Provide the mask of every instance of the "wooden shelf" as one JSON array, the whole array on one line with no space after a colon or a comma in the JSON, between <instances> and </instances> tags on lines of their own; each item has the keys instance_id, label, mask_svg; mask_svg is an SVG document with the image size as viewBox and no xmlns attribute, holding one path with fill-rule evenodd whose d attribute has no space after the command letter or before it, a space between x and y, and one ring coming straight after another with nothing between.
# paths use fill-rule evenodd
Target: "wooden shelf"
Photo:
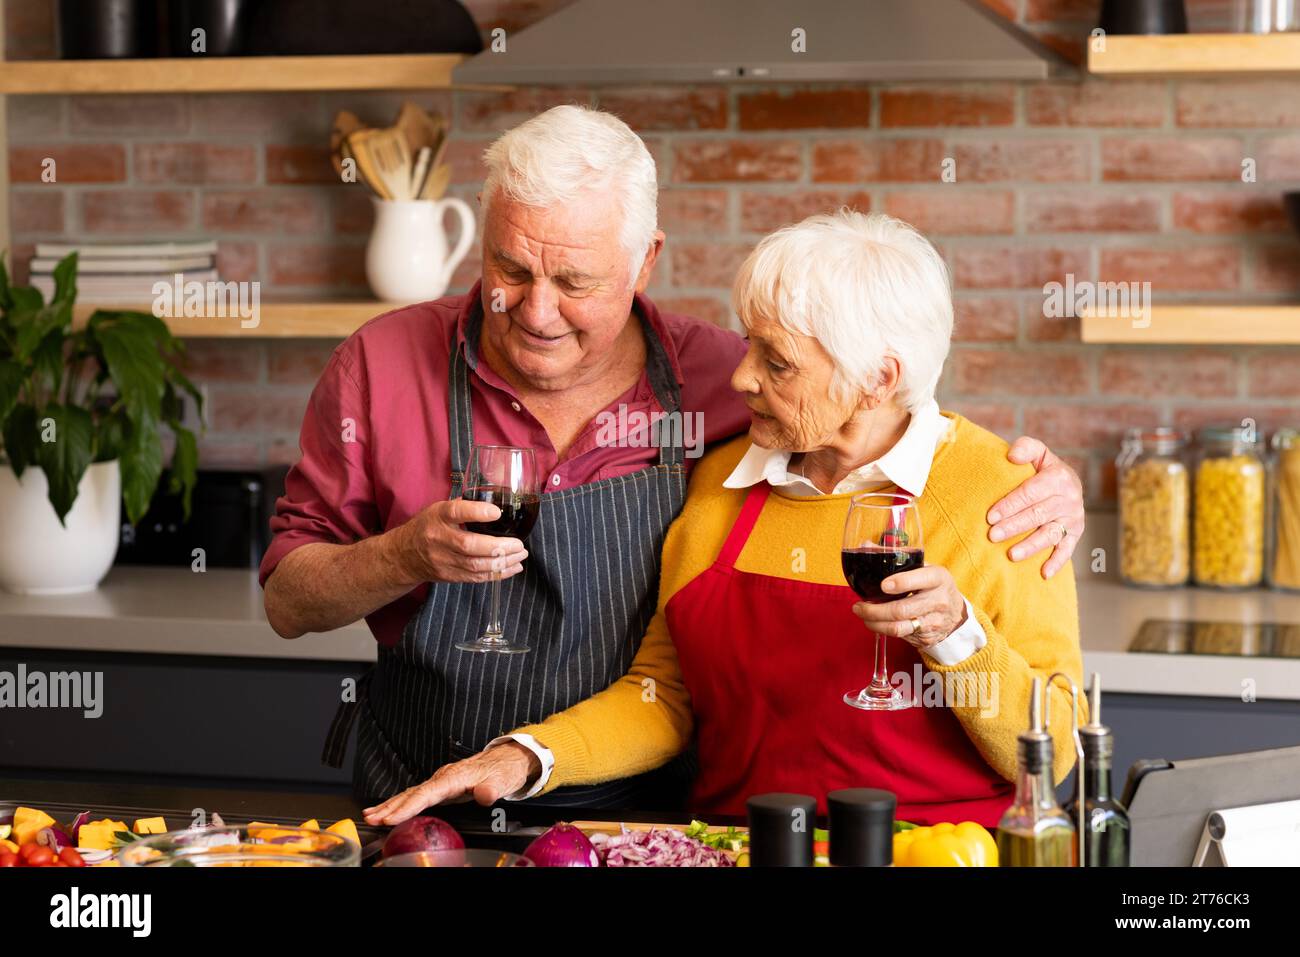
<instances>
[{"instance_id":1,"label":"wooden shelf","mask_svg":"<svg viewBox=\"0 0 1300 957\"><path fill-rule=\"evenodd\" d=\"M175 335L188 338L345 338L370 319L396 308L402 304L373 301L349 301L345 302L264 302L260 304L258 326L244 329L238 316L168 318L164 320ZM96 309L150 312L150 304L132 306L120 304L102 305L79 303L74 308L74 325L82 326Z\"/></svg>"},{"instance_id":2,"label":"wooden shelf","mask_svg":"<svg viewBox=\"0 0 1300 957\"><path fill-rule=\"evenodd\" d=\"M1104 54L1089 48L1088 68L1092 74L1115 76L1201 76L1287 74L1300 74L1300 33L1277 33L1273 34L1193 34L1146 36L1108 35Z\"/></svg>"},{"instance_id":3,"label":"wooden shelf","mask_svg":"<svg viewBox=\"0 0 1300 957\"><path fill-rule=\"evenodd\" d=\"M286 91L435 89L450 88L452 69L466 58L456 54L414 54L404 55L192 58L173 59L9 61L0 63L0 94L103 94L160 93L279 92Z\"/></svg>"},{"instance_id":4,"label":"wooden shelf","mask_svg":"<svg viewBox=\"0 0 1300 957\"><path fill-rule=\"evenodd\" d=\"M1151 307L1148 326L1135 325L1135 319L1125 317L1117 318L1089 315L1081 319L1082 342L1143 345L1170 344L1241 344L1300 345L1300 305L1168 305Z\"/></svg>"}]
</instances>

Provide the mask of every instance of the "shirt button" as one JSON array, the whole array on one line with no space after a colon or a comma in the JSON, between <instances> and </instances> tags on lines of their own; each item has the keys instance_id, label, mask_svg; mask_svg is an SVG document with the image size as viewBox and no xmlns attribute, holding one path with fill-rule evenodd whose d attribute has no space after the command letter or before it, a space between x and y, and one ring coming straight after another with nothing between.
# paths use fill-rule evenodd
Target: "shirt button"
<instances>
[{"instance_id":1,"label":"shirt button","mask_svg":"<svg viewBox=\"0 0 1300 957\"><path fill-rule=\"evenodd\" d=\"M520 403L516 401L512 401L511 404L512 409L517 412L521 411L521 407Z\"/></svg>"},{"instance_id":2,"label":"shirt button","mask_svg":"<svg viewBox=\"0 0 1300 957\"><path fill-rule=\"evenodd\" d=\"M559 474L552 474L551 481L552 486L558 486L561 482L561 478Z\"/></svg>"}]
</instances>

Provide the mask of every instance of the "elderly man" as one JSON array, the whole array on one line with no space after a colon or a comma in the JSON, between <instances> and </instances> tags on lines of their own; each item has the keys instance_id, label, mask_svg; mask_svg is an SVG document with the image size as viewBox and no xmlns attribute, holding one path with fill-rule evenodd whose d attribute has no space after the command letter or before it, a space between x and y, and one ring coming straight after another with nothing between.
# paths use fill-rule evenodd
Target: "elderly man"
<instances>
[{"instance_id":1,"label":"elderly man","mask_svg":"<svg viewBox=\"0 0 1300 957\"><path fill-rule=\"evenodd\" d=\"M746 349L742 338L704 322L660 312L644 294L666 237L657 227L656 166L640 138L611 114L559 106L502 135L486 152L481 280L468 294L400 309L369 322L336 350L314 391L301 432L302 459L290 473L272 525L276 535L261 567L268 620L286 638L332 629L365 617L380 644L378 663L352 714L359 715L353 789L363 801L379 800L418 786L445 765L476 755L464 788L485 804L506 796L493 787L492 761L527 764L533 782L545 781L552 756L530 736L507 734L597 694L626 672L656 608L659 558L666 530L682 506L691 457L681 441L647 442L647 419L675 411L703 425L702 443L710 444L746 431L749 410L728 384ZM1039 472L992 507L994 541L1038 529L1011 554L1016 560L1053 547L1043 573L1048 576L1067 561L1084 523L1078 477L1035 440L1021 439L1009 454ZM539 519L528 543L467 532L464 523L492 521L500 512L492 504L458 500L470 448L473 443L532 447L544 485ZM665 806L684 797L690 774L680 759L654 771L596 786L554 789L543 800L560 806ZM532 649L528 655L471 654L454 645L478 633L488 613L485 583L495 571L503 576L502 618ZM329 756L340 761L350 721L335 720Z\"/></svg>"}]
</instances>

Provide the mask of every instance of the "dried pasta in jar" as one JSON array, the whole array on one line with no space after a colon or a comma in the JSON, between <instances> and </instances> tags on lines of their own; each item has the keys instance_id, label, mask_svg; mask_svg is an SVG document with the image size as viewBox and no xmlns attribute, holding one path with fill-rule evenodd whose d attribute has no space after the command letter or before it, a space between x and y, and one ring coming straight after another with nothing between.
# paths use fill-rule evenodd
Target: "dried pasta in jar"
<instances>
[{"instance_id":1,"label":"dried pasta in jar","mask_svg":"<svg viewBox=\"0 0 1300 957\"><path fill-rule=\"evenodd\" d=\"M1121 452L1116 462L1118 480L1121 577L1128 583L1149 586L1172 586L1186 583L1190 570L1190 515L1191 481L1183 456L1185 437L1174 429L1157 428L1148 430L1132 429L1126 434Z\"/></svg>"},{"instance_id":2,"label":"dried pasta in jar","mask_svg":"<svg viewBox=\"0 0 1300 957\"><path fill-rule=\"evenodd\" d=\"M1266 478L1265 468L1252 435L1244 429L1208 429L1201 434L1202 453L1196 471L1194 517L1194 577L1198 584L1222 587L1248 587L1261 584L1264 563L1265 505Z\"/></svg>"},{"instance_id":3,"label":"dried pasta in jar","mask_svg":"<svg viewBox=\"0 0 1300 957\"><path fill-rule=\"evenodd\" d=\"M1273 532L1273 549L1269 580L1275 587L1300 590L1300 435L1290 430L1283 430L1274 437L1276 456L1274 463Z\"/></svg>"}]
</instances>

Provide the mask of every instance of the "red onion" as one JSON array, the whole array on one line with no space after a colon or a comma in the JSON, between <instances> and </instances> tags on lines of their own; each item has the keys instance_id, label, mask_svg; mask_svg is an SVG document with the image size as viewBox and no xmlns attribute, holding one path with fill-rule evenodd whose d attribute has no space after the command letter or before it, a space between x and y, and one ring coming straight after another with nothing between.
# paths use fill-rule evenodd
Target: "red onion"
<instances>
[{"instance_id":1,"label":"red onion","mask_svg":"<svg viewBox=\"0 0 1300 957\"><path fill-rule=\"evenodd\" d=\"M81 826L90 822L91 816L91 811L83 811L76 816L69 827L69 833L74 845L79 844L79 834Z\"/></svg>"},{"instance_id":2,"label":"red onion","mask_svg":"<svg viewBox=\"0 0 1300 957\"><path fill-rule=\"evenodd\" d=\"M676 829L664 828L630 831L625 826L619 835L610 836L601 834L594 835L592 841L602 855L606 866L613 867L734 867L734 861L724 852L709 847Z\"/></svg>"},{"instance_id":3,"label":"red onion","mask_svg":"<svg viewBox=\"0 0 1300 957\"><path fill-rule=\"evenodd\" d=\"M36 836L36 843L51 848L56 855L65 847L74 846L71 840L59 829L55 827L47 827L40 830Z\"/></svg>"},{"instance_id":4,"label":"red onion","mask_svg":"<svg viewBox=\"0 0 1300 957\"><path fill-rule=\"evenodd\" d=\"M535 839L522 854L539 867L601 867L601 860L592 843L581 829L565 822L554 826Z\"/></svg>"},{"instance_id":5,"label":"red onion","mask_svg":"<svg viewBox=\"0 0 1300 957\"><path fill-rule=\"evenodd\" d=\"M382 851L382 857L386 858L399 854L423 851L458 850L465 847L463 839L451 825L441 819L430 816L417 816L395 826L386 839Z\"/></svg>"}]
</instances>

